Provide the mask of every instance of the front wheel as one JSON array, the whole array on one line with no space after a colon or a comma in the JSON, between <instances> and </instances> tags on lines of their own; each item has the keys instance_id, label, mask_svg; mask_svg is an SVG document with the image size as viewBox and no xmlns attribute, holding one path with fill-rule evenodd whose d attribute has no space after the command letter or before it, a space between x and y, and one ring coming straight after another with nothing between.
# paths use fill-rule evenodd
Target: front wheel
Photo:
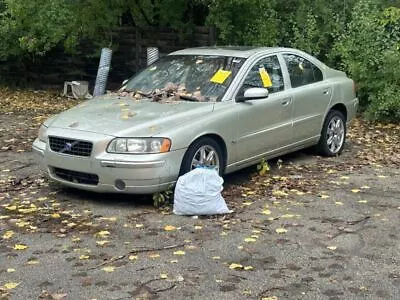
<instances>
[{"instance_id":1,"label":"front wheel","mask_svg":"<svg viewBox=\"0 0 400 300\"><path fill-rule=\"evenodd\" d=\"M181 167L180 176L198 167L204 167L213 168L217 170L220 175L222 175L224 170L224 160L221 149L220 145L213 139L208 137L203 137L191 144L184 156Z\"/></svg>"},{"instance_id":2,"label":"front wheel","mask_svg":"<svg viewBox=\"0 0 400 300\"><path fill-rule=\"evenodd\" d=\"M328 114L326 118L321 132L321 136L318 144L317 149L319 153L325 156L334 156L339 155L342 151L344 147L346 135L346 124L344 115L339 111L335 110L331 110Z\"/></svg>"}]
</instances>

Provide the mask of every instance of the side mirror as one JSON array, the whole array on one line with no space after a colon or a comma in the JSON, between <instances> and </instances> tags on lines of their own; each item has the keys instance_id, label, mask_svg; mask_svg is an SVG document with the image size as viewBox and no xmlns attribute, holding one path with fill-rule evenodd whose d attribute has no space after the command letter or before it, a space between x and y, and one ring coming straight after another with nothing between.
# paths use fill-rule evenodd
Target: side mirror
<instances>
[{"instance_id":1,"label":"side mirror","mask_svg":"<svg viewBox=\"0 0 400 300\"><path fill-rule=\"evenodd\" d=\"M254 100L267 98L269 94L268 90L266 88L262 88L252 87L254 88L250 88L245 91L243 96L239 97L236 98L237 102L244 102L248 100Z\"/></svg>"}]
</instances>

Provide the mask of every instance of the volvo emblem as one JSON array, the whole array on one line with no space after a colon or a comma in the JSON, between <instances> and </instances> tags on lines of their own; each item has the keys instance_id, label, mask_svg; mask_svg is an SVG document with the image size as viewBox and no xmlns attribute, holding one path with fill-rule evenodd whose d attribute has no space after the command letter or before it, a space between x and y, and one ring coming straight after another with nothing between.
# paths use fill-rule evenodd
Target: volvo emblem
<instances>
[{"instance_id":1,"label":"volvo emblem","mask_svg":"<svg viewBox=\"0 0 400 300\"><path fill-rule=\"evenodd\" d=\"M64 148L63 150L66 151L71 151L72 149L72 143L65 143Z\"/></svg>"}]
</instances>

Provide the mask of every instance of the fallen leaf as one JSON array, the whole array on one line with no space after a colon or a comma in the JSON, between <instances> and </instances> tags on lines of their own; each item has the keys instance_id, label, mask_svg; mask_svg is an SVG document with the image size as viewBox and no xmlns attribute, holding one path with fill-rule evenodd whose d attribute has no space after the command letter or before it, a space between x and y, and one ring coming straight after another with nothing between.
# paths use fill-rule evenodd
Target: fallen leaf
<instances>
[{"instance_id":1,"label":"fallen leaf","mask_svg":"<svg viewBox=\"0 0 400 300\"><path fill-rule=\"evenodd\" d=\"M243 267L243 265L234 263L233 263L229 265L229 269L242 269Z\"/></svg>"},{"instance_id":2,"label":"fallen leaf","mask_svg":"<svg viewBox=\"0 0 400 300\"><path fill-rule=\"evenodd\" d=\"M7 271L7 273L10 273L15 272L15 269L13 268L8 268Z\"/></svg>"},{"instance_id":3,"label":"fallen leaf","mask_svg":"<svg viewBox=\"0 0 400 300\"><path fill-rule=\"evenodd\" d=\"M129 260L134 261L132 260L137 260L138 258L138 256L136 255L130 255L129 258Z\"/></svg>"},{"instance_id":4,"label":"fallen leaf","mask_svg":"<svg viewBox=\"0 0 400 300\"><path fill-rule=\"evenodd\" d=\"M167 279L168 277L169 276L165 273L161 273L160 276L161 279Z\"/></svg>"},{"instance_id":5,"label":"fallen leaf","mask_svg":"<svg viewBox=\"0 0 400 300\"><path fill-rule=\"evenodd\" d=\"M262 214L266 215L270 215L271 213L271 211L267 209L266 209L262 211Z\"/></svg>"},{"instance_id":6,"label":"fallen leaf","mask_svg":"<svg viewBox=\"0 0 400 300\"><path fill-rule=\"evenodd\" d=\"M114 266L106 266L108 267L103 267L102 270L109 273L110 272L114 272L115 268Z\"/></svg>"},{"instance_id":7,"label":"fallen leaf","mask_svg":"<svg viewBox=\"0 0 400 300\"><path fill-rule=\"evenodd\" d=\"M95 234L97 237L105 237L110 235L110 232L105 230L101 231L100 231Z\"/></svg>"},{"instance_id":8,"label":"fallen leaf","mask_svg":"<svg viewBox=\"0 0 400 300\"><path fill-rule=\"evenodd\" d=\"M329 195L320 195L321 200L322 199L326 199L330 197Z\"/></svg>"},{"instance_id":9,"label":"fallen leaf","mask_svg":"<svg viewBox=\"0 0 400 300\"><path fill-rule=\"evenodd\" d=\"M256 242L257 241L256 238L248 237L249 238L245 238L244 241L248 243Z\"/></svg>"},{"instance_id":10,"label":"fallen leaf","mask_svg":"<svg viewBox=\"0 0 400 300\"><path fill-rule=\"evenodd\" d=\"M135 227L138 228L142 228L145 226L142 224L136 224Z\"/></svg>"},{"instance_id":11,"label":"fallen leaf","mask_svg":"<svg viewBox=\"0 0 400 300\"><path fill-rule=\"evenodd\" d=\"M161 256L158 254L150 254L149 257L153 259L159 258Z\"/></svg>"},{"instance_id":12,"label":"fallen leaf","mask_svg":"<svg viewBox=\"0 0 400 300\"><path fill-rule=\"evenodd\" d=\"M214 260L219 260L220 258L220 256L215 256L211 258Z\"/></svg>"},{"instance_id":13,"label":"fallen leaf","mask_svg":"<svg viewBox=\"0 0 400 300\"><path fill-rule=\"evenodd\" d=\"M172 231L176 230L176 227L171 225L166 225L164 228L165 231Z\"/></svg>"},{"instance_id":14,"label":"fallen leaf","mask_svg":"<svg viewBox=\"0 0 400 300\"><path fill-rule=\"evenodd\" d=\"M12 289L16 288L20 283L13 282L9 282L9 283L4 284L4 288L9 290Z\"/></svg>"},{"instance_id":15,"label":"fallen leaf","mask_svg":"<svg viewBox=\"0 0 400 300\"><path fill-rule=\"evenodd\" d=\"M355 193L359 193L361 191L358 189L352 189L351 192Z\"/></svg>"},{"instance_id":16,"label":"fallen leaf","mask_svg":"<svg viewBox=\"0 0 400 300\"><path fill-rule=\"evenodd\" d=\"M267 297L262 297L261 300L278 300L278 297L274 296L271 296Z\"/></svg>"},{"instance_id":17,"label":"fallen leaf","mask_svg":"<svg viewBox=\"0 0 400 300\"><path fill-rule=\"evenodd\" d=\"M10 230L8 231L7 231L3 234L2 238L5 239L10 239L14 234L14 232Z\"/></svg>"},{"instance_id":18,"label":"fallen leaf","mask_svg":"<svg viewBox=\"0 0 400 300\"><path fill-rule=\"evenodd\" d=\"M254 269L253 266L246 266L245 265L244 270L253 270Z\"/></svg>"},{"instance_id":19,"label":"fallen leaf","mask_svg":"<svg viewBox=\"0 0 400 300\"><path fill-rule=\"evenodd\" d=\"M100 241L96 241L96 244L100 245L101 246L102 246L109 243L109 241L107 240L102 240Z\"/></svg>"},{"instance_id":20,"label":"fallen leaf","mask_svg":"<svg viewBox=\"0 0 400 300\"><path fill-rule=\"evenodd\" d=\"M15 244L13 248L13 249L18 250L24 250L28 248L29 247L23 244Z\"/></svg>"},{"instance_id":21,"label":"fallen leaf","mask_svg":"<svg viewBox=\"0 0 400 300\"><path fill-rule=\"evenodd\" d=\"M81 260L85 260L89 259L89 255L80 255L79 259Z\"/></svg>"},{"instance_id":22,"label":"fallen leaf","mask_svg":"<svg viewBox=\"0 0 400 300\"><path fill-rule=\"evenodd\" d=\"M369 201L365 200L359 200L358 203L367 203Z\"/></svg>"},{"instance_id":23,"label":"fallen leaf","mask_svg":"<svg viewBox=\"0 0 400 300\"><path fill-rule=\"evenodd\" d=\"M327 249L332 250L336 250L337 248L337 246L327 246Z\"/></svg>"},{"instance_id":24,"label":"fallen leaf","mask_svg":"<svg viewBox=\"0 0 400 300\"><path fill-rule=\"evenodd\" d=\"M177 255L181 255L179 256L185 255L185 251L179 250L177 251L176 251L172 254Z\"/></svg>"},{"instance_id":25,"label":"fallen leaf","mask_svg":"<svg viewBox=\"0 0 400 300\"><path fill-rule=\"evenodd\" d=\"M345 205L341 202L339 201L338 201L336 201L335 204L339 206Z\"/></svg>"},{"instance_id":26,"label":"fallen leaf","mask_svg":"<svg viewBox=\"0 0 400 300\"><path fill-rule=\"evenodd\" d=\"M282 234L287 232L288 230L284 228L278 228L275 230L278 234Z\"/></svg>"}]
</instances>

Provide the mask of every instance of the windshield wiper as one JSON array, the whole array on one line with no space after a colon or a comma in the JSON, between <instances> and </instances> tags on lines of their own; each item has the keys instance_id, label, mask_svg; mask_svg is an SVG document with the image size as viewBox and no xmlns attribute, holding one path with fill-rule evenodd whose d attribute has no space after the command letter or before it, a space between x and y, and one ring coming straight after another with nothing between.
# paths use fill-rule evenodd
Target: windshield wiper
<instances>
[{"instance_id":1,"label":"windshield wiper","mask_svg":"<svg viewBox=\"0 0 400 300\"><path fill-rule=\"evenodd\" d=\"M184 95L180 94L178 94L179 98L185 100L195 102L201 102L200 99L197 98L193 96Z\"/></svg>"}]
</instances>

